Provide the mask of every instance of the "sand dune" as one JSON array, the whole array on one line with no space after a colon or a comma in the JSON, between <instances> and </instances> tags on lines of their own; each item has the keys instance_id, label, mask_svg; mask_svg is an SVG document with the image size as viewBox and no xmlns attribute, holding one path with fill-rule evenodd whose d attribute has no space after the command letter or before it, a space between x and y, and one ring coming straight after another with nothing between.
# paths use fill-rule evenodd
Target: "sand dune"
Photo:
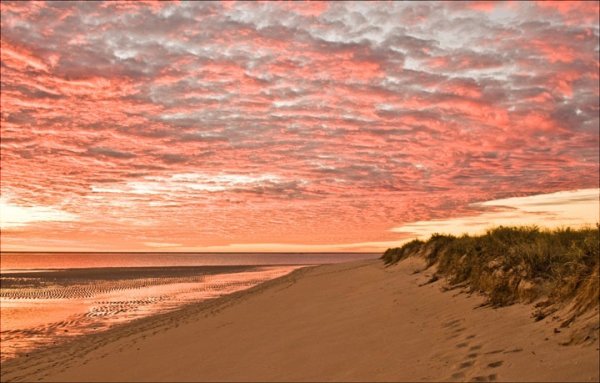
<instances>
[{"instance_id":1,"label":"sand dune","mask_svg":"<svg viewBox=\"0 0 600 383\"><path fill-rule=\"evenodd\" d=\"M289 275L219 299L188 306L181 310L143 319L96 334L83 336L67 344L2 363L2 381L238 381L599 381L598 311L591 312L567 328L559 328L562 312L537 323L531 317L532 305L517 305L496 309L481 306L485 298L456 290L443 291L444 281L423 285L431 275L417 259L409 259L387 269L377 261L320 266L298 270ZM580 337L581 331L587 331L586 337Z\"/></svg>"}]
</instances>

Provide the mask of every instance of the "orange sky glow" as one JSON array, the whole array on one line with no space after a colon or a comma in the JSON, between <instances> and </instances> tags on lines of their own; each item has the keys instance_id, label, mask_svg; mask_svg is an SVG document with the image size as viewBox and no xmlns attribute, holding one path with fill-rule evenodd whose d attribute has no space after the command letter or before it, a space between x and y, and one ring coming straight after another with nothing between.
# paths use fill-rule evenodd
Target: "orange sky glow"
<instances>
[{"instance_id":1,"label":"orange sky glow","mask_svg":"<svg viewBox=\"0 0 600 383\"><path fill-rule=\"evenodd\" d=\"M116 2L1 2L0 222L2 251L376 251L436 232L476 233L499 224L536 224L547 227L593 225L599 221L599 2Z\"/></svg>"}]
</instances>

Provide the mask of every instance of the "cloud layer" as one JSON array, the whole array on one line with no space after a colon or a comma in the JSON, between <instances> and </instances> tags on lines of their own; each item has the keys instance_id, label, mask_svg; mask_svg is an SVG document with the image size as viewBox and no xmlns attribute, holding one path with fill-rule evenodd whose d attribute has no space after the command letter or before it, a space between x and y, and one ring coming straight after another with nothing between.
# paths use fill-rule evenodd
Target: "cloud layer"
<instances>
[{"instance_id":1,"label":"cloud layer","mask_svg":"<svg viewBox=\"0 0 600 383\"><path fill-rule=\"evenodd\" d=\"M488 3L368 2L297 3L125 2L1 2L1 102L2 194L12 206L64 212L72 221L34 221L2 231L3 242L17 246L34 243L87 244L93 248L144 249L147 243L174 243L189 247L263 243L319 245L397 240L401 235L389 229L409 223L471 214L486 207L472 205L476 202L599 186L599 26L597 2Z\"/></svg>"}]
</instances>

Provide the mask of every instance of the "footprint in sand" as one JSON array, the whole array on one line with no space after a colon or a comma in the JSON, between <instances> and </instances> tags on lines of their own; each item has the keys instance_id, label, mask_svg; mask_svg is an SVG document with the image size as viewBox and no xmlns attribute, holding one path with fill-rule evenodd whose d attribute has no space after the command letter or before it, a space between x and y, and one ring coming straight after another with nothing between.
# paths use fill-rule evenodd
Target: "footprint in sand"
<instances>
[{"instance_id":1,"label":"footprint in sand","mask_svg":"<svg viewBox=\"0 0 600 383\"><path fill-rule=\"evenodd\" d=\"M501 366L503 363L503 361L497 361L495 362L490 363L489 362L488 367L493 368L495 368Z\"/></svg>"},{"instance_id":2,"label":"footprint in sand","mask_svg":"<svg viewBox=\"0 0 600 383\"><path fill-rule=\"evenodd\" d=\"M463 342L458 344L457 343L456 348L462 348L467 347L469 343L467 342Z\"/></svg>"},{"instance_id":3,"label":"footprint in sand","mask_svg":"<svg viewBox=\"0 0 600 383\"><path fill-rule=\"evenodd\" d=\"M521 348L513 348L515 349L505 351L504 353L506 354L507 353L514 353L521 352L524 350Z\"/></svg>"},{"instance_id":4,"label":"footprint in sand","mask_svg":"<svg viewBox=\"0 0 600 383\"><path fill-rule=\"evenodd\" d=\"M460 327L461 320L460 319L456 319L456 320L449 321L442 324L442 327L448 329L449 331L449 336L446 337L447 341L448 340L458 337L461 333L465 331L467 329L464 327Z\"/></svg>"},{"instance_id":5,"label":"footprint in sand","mask_svg":"<svg viewBox=\"0 0 600 383\"><path fill-rule=\"evenodd\" d=\"M452 320L444 323L443 322L442 327L446 328L451 327L456 327L462 321L458 319L455 320Z\"/></svg>"}]
</instances>

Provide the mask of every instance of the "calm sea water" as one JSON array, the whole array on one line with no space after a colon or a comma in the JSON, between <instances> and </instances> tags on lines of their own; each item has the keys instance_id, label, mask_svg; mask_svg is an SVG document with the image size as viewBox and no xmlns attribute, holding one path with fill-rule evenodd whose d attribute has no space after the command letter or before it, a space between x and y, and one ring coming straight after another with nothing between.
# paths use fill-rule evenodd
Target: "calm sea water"
<instances>
[{"instance_id":1,"label":"calm sea water","mask_svg":"<svg viewBox=\"0 0 600 383\"><path fill-rule=\"evenodd\" d=\"M40 269L38 270L78 268L117 267L183 266L212 266L235 265L300 265L336 263L367 259L373 259L379 256L379 253L92 253L22 253L2 252L0 256L0 271L7 271Z\"/></svg>"},{"instance_id":2,"label":"calm sea water","mask_svg":"<svg viewBox=\"0 0 600 383\"><path fill-rule=\"evenodd\" d=\"M0 360L6 360L35 349L59 343L74 336L105 330L115 325L146 316L175 309L185 304L206 300L249 288L265 281L282 276L307 265L345 262L376 258L380 254L284 253L275 254L243 253L220 254L166 253L0 253Z\"/></svg>"}]
</instances>

